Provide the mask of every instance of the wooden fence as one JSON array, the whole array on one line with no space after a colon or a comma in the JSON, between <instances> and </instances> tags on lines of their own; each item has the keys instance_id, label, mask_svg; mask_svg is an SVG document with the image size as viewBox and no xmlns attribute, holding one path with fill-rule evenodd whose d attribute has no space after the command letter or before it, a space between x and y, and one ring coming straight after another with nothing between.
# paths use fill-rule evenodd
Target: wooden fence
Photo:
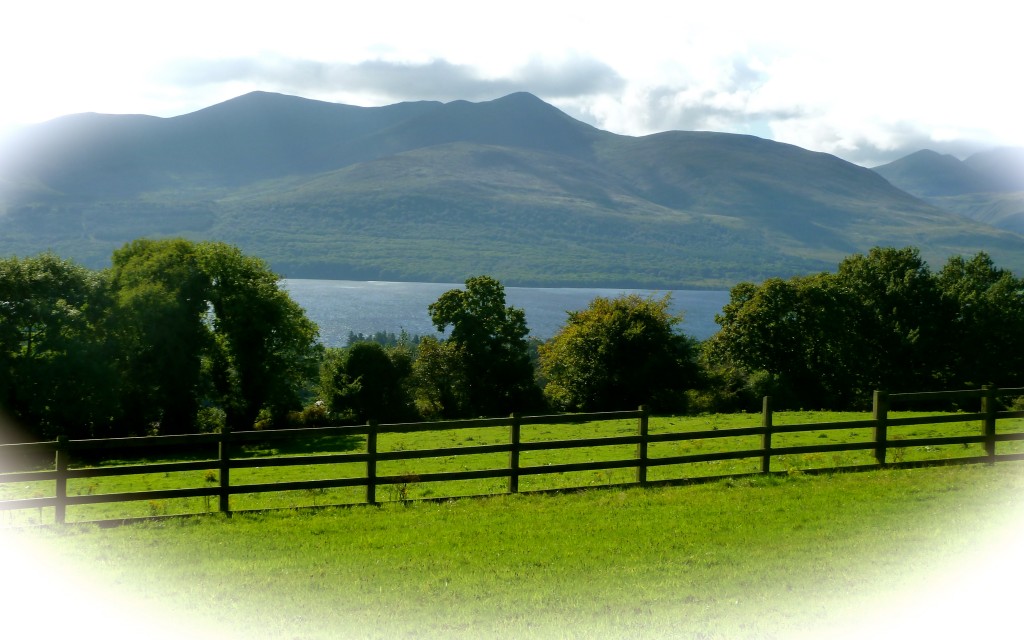
<instances>
[{"instance_id":1,"label":"wooden fence","mask_svg":"<svg viewBox=\"0 0 1024 640\"><path fill-rule=\"evenodd\" d=\"M764 398L760 426L673 433L649 433L649 413L641 407L638 411L532 416L438 422L353 426L108 439L72 440L0 445L0 465L34 455L52 455L56 461L52 470L7 472L0 466L0 484L55 481L54 496L0 501L0 511L52 507L56 524L65 523L67 506L103 503L217 496L221 513L231 514L230 497L235 494L350 487L365 487L365 503L378 504L378 487L408 483L408 475L378 475L378 462L500 453L508 453L508 466L483 470L417 473L415 482L436 482L493 478L507 478L507 492L517 493L521 476L595 470L634 469L635 480L626 484L644 485L694 481L700 478L649 482L648 471L651 467L748 458L760 459L760 473L770 473L773 456L864 450L874 451L874 464L841 468L854 469L1024 460L1024 453L996 453L997 442L1024 440L1024 432L996 433L996 420L1024 417L1024 411L999 410L999 397L1024 395L1024 389L985 388L976 390L891 394L875 392L871 419L853 421L774 425L771 398ZM191 471L217 471L214 486L87 495L67 495L68 479ZM379 434L476 428L508 429L508 443L414 450L378 451ZM231 484L232 469L328 464L365 463L365 475L354 477L255 484ZM231 456L234 449L251 442L294 441L327 437L365 436L365 451L310 455L248 458ZM73 456L115 450L139 449L149 451L216 446L218 457L204 460L71 468ZM638 427L634 435L531 442L521 441L522 426L616 420L635 419ZM635 455L620 459L521 467L521 452L598 447L634 444ZM759 448L657 457L648 456L649 444L753 436L761 436ZM985 455L906 463L886 460L890 451L910 447L983 443ZM866 441L782 447L772 446L777 434L870 428L873 437ZM980 421L981 428L978 434L906 439L888 438L889 427L967 422ZM889 417L893 403L958 403L980 400L980 410L975 413L941 413L919 417ZM813 472L837 470L833 468L805 470Z\"/></svg>"}]
</instances>

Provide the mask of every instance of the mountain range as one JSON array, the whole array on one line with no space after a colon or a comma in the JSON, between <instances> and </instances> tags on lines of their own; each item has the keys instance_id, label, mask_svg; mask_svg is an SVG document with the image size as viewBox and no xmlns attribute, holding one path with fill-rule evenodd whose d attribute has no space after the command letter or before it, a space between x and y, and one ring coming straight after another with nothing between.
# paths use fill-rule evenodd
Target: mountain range
<instances>
[{"instance_id":1,"label":"mountain range","mask_svg":"<svg viewBox=\"0 0 1024 640\"><path fill-rule=\"evenodd\" d=\"M923 150L874 169L894 185L938 207L984 223L1024 234L1024 148L1004 147L977 153L963 160L929 150Z\"/></svg>"},{"instance_id":2,"label":"mountain range","mask_svg":"<svg viewBox=\"0 0 1024 640\"><path fill-rule=\"evenodd\" d=\"M381 107L357 107L257 91L183 116L76 114L24 128L0 144L0 256L29 255L48 249L92 267L105 266L113 249L134 238L175 236L228 241L265 260L285 277L457 282L478 274L492 275L508 285L670 288L726 288L739 281L831 270L845 256L877 246L917 246L937 268L951 255L988 251L999 265L1024 274L1024 229L997 229L1000 220L956 212L941 199L986 194L1007 162L992 154L956 164L929 152L871 170L828 155L752 136L709 132L673 131L638 137L618 135L582 123L530 94L518 92L490 102L410 102ZM1014 200L1013 184L1000 182L1000 198Z\"/></svg>"}]
</instances>

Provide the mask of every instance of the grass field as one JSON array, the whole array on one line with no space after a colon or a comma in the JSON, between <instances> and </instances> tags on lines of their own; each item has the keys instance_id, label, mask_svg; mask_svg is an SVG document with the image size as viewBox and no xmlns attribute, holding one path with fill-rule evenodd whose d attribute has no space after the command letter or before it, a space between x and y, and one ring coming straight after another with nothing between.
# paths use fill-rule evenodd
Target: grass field
<instances>
[{"instance_id":1,"label":"grass field","mask_svg":"<svg viewBox=\"0 0 1024 640\"><path fill-rule=\"evenodd\" d=\"M5 549L31 548L35 555L21 555L23 575L5 558L5 629L22 632L11 637L55 637L59 630L82 637L310 638L663 638L917 637L998 637L1006 607L1016 600L1014 585L978 584L972 572L981 558L1004 565L1015 557L1003 538L1024 512L1024 464L1009 463L813 476L802 474L749 478L682 487L597 489L569 494L522 495L450 501L193 517L104 529L92 525L8 530ZM43 568L25 561L37 557Z\"/></svg>"},{"instance_id":2,"label":"grass field","mask_svg":"<svg viewBox=\"0 0 1024 640\"><path fill-rule=\"evenodd\" d=\"M378 488L377 498L383 501L496 494L507 492L508 482L505 478L428 483L419 481L419 475L436 472L508 468L508 454L500 453L379 462L377 472L379 476L402 476L409 481ZM216 470L73 479L68 482L68 495L82 495L210 486L219 482ZM206 513L217 509L217 498L184 498L73 506L68 508L68 522L157 515ZM382 452L508 443L509 429L492 427L379 435L378 448ZM231 508L236 511L361 503L365 498L365 489L355 487L242 494L231 497ZM362 476L366 468L363 463L233 469L232 484L254 484ZM630 482L636 478L632 468L522 476L520 491L606 486ZM527 425L522 427L522 442L636 434L635 419L555 425ZM651 434L702 431L727 432L732 429L759 425L759 414L717 414L696 416L655 416L650 419ZM635 455L635 445L620 445L522 453L520 463L526 468L598 460L629 459ZM652 481L758 472L760 458L675 465L651 466L647 477ZM650 458L760 448L760 436L743 436L650 444ZM871 450L775 456L772 461L773 471L789 471L871 464L874 460ZM363 450L365 443L362 437L329 439L299 445L288 442L247 447L242 456L298 455ZM775 434L773 447L871 441L870 428ZM917 446L890 450L890 461L910 461L983 455L982 444L969 445ZM977 421L947 424L889 428L889 438L895 440L925 437L980 434ZM849 421L867 418L868 414L808 411L774 413L775 425ZM0 485L0 499L53 496L53 481ZM52 508L0 512L0 526L53 522ZM998 432L1022 431L1023 419L999 420ZM999 443L999 453L1024 451L1021 442ZM892 418L926 414L894 411ZM196 454L214 459L216 451ZM113 459L110 464L127 462Z\"/></svg>"}]
</instances>

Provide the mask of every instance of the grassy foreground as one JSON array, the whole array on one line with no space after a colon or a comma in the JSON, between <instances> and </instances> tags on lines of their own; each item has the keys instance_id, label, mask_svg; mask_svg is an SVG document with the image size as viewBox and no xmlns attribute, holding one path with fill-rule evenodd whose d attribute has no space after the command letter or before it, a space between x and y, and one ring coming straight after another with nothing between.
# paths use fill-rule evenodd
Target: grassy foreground
<instances>
[{"instance_id":1,"label":"grassy foreground","mask_svg":"<svg viewBox=\"0 0 1024 640\"><path fill-rule=\"evenodd\" d=\"M38 596L47 609L40 618L12 606L6 629L23 623L42 636L63 618L78 635L175 637L203 635L224 638L705 638L836 637L841 629L879 615L878 606L898 595L924 590L982 552L1005 551L992 542L1018 519L1024 505L1024 465L1002 464L816 476L760 477L695 486L639 489L600 489L568 495L522 495L432 503L244 514L175 519L104 530L91 525L7 531L7 549L31 547L47 570L26 564L21 578L7 570L5 603L36 600L31 586L46 576ZM58 578L76 585L63 596ZM87 609L75 618L64 612L77 606ZM991 613L960 611L978 620Z\"/></svg>"}]
</instances>

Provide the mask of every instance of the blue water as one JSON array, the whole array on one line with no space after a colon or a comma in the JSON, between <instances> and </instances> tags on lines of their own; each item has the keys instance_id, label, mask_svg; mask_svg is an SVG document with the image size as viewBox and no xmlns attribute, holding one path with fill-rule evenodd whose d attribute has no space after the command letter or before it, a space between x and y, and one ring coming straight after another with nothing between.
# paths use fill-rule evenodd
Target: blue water
<instances>
[{"instance_id":1,"label":"blue water","mask_svg":"<svg viewBox=\"0 0 1024 640\"><path fill-rule=\"evenodd\" d=\"M438 335L428 316L427 307L446 291L463 286L458 284L288 279L282 283L293 299L305 309L308 317L319 325L322 342L328 346L345 346L349 332L368 334L383 331L397 334L403 330L412 335ZM714 317L728 301L728 291L695 291L691 290L663 291L628 289L577 288L529 288L505 287L507 304L523 309L532 336L545 340L554 335L565 323L568 311L585 309L595 297L616 297L624 293L659 296L672 293L671 309L673 313L684 312L682 332L699 339L706 339L718 330Z\"/></svg>"}]
</instances>

